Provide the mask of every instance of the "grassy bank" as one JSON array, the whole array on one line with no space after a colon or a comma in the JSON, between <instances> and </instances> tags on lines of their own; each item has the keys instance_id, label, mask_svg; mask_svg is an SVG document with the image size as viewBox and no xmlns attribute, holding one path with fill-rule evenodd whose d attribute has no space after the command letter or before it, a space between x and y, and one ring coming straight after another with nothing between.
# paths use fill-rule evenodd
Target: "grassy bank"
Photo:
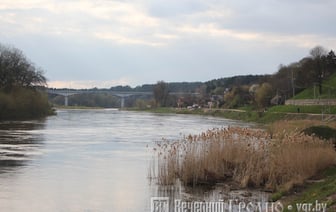
<instances>
[{"instance_id":1,"label":"grassy bank","mask_svg":"<svg viewBox=\"0 0 336 212\"><path fill-rule=\"evenodd\" d=\"M142 111L156 113L164 113L183 114L204 115L206 115L225 118L239 120L250 121L254 121L258 120L259 115L257 112L253 111L222 109L192 109L192 110L184 108L175 108L159 107L157 108L140 109L136 108L127 108L127 110L138 111Z\"/></svg>"},{"instance_id":2,"label":"grassy bank","mask_svg":"<svg viewBox=\"0 0 336 212\"><path fill-rule=\"evenodd\" d=\"M324 113L329 114L336 114L336 106L322 106L318 105L304 106L286 105L278 105L280 106L276 106L269 108L268 112L277 113L301 113L306 114L304 113L313 114L320 114Z\"/></svg>"},{"instance_id":3,"label":"grassy bank","mask_svg":"<svg viewBox=\"0 0 336 212\"><path fill-rule=\"evenodd\" d=\"M322 94L319 94L319 89L317 85L306 89L295 96L294 95L293 99L309 99L320 98L325 99L336 98L336 92L335 94L336 88L335 89L336 81L336 74L335 74L332 76L327 80L322 83Z\"/></svg>"},{"instance_id":4,"label":"grassy bank","mask_svg":"<svg viewBox=\"0 0 336 212\"><path fill-rule=\"evenodd\" d=\"M317 106L301 106L299 114L296 106L288 106L284 105L282 106L275 106L263 111L252 110L248 108L241 109L235 110L237 109L195 109L191 110L187 109L167 108L157 108L145 109L129 108L126 110L143 111L158 113L164 113L185 114L208 115L212 116L225 118L229 119L240 120L248 122L254 122L258 123L267 124L275 122L281 120L303 120L301 119L318 120L324 119L331 115L336 115L336 106L329 107Z\"/></svg>"},{"instance_id":5,"label":"grassy bank","mask_svg":"<svg viewBox=\"0 0 336 212\"><path fill-rule=\"evenodd\" d=\"M299 211L297 205L304 203L311 203L314 208L316 201L327 204L328 211L336 211L336 166L332 166L327 169L320 174L315 180L312 180L304 185L303 187L299 188L295 194L291 193L291 195L279 195L283 198L279 199L285 204L285 211ZM291 210L288 209L290 205Z\"/></svg>"}]
</instances>

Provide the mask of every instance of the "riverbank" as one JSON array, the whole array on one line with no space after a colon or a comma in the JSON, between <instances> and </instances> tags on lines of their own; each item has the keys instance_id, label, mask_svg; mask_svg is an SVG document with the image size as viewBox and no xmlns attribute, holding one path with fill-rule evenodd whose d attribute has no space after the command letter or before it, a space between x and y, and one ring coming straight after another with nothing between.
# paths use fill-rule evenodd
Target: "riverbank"
<instances>
[{"instance_id":1,"label":"riverbank","mask_svg":"<svg viewBox=\"0 0 336 212\"><path fill-rule=\"evenodd\" d=\"M125 108L125 110L138 111L142 111L156 113L163 113L184 114L207 115L224 118L249 122L253 122L263 124L268 124L273 123L277 121L284 120L323 120L336 121L336 107L327 108L330 110L324 112L322 107L312 107L308 106L304 107L300 107L300 112L297 112L297 107L287 106L276 106L278 107L273 107L268 110L260 111L252 110L248 108L246 109L197 109L175 108L162 108L164 107L154 108L141 109L135 108Z\"/></svg>"},{"instance_id":2,"label":"riverbank","mask_svg":"<svg viewBox=\"0 0 336 212\"><path fill-rule=\"evenodd\" d=\"M198 115L207 115L251 122L262 123L270 134L272 136L282 132L285 137L293 134L298 134L298 138L301 138L300 134L304 132L304 130L315 126L320 127L326 126L331 129L336 129L335 114L327 114L310 113L312 108L301 108L301 113L295 113L293 107L280 107L267 111L257 112L259 111L239 110L221 109L207 110L197 109L193 110L169 108L160 108L140 110L155 113L193 114ZM298 207L302 203L311 203L315 205L316 201L327 204L328 209L336 209L336 180L336 166L335 162L331 162L331 166L328 165L329 168L319 170L310 176L299 182L293 182L292 186L286 189L282 188L276 189L273 193L270 200L275 201L280 201L285 204L286 211L299 211L295 207L298 203ZM230 176L230 172L226 172L226 176L220 176L208 171L207 180L209 176L213 177L215 181ZM304 162L313 155L317 152L312 147L312 153L307 155L299 160ZM298 145L293 156L297 157L297 150L302 149ZM293 161L298 159L291 159L288 161L290 165ZM325 136L323 130L321 133L322 137ZM306 167L309 171L311 164ZM301 165L300 165L295 170L300 169ZM286 209L294 206L291 210ZM293 149L292 145L288 150ZM288 173L287 169L283 174ZM168 178L163 181L169 180L173 180Z\"/></svg>"},{"instance_id":3,"label":"riverbank","mask_svg":"<svg viewBox=\"0 0 336 212\"><path fill-rule=\"evenodd\" d=\"M13 87L9 90L0 89L0 121L15 120L22 120L39 119L47 117L47 116L55 114L54 111L48 101L47 96L44 92L39 91L32 87L21 87Z\"/></svg>"},{"instance_id":4,"label":"riverbank","mask_svg":"<svg viewBox=\"0 0 336 212\"><path fill-rule=\"evenodd\" d=\"M101 107L95 107L79 106L68 106L60 105L56 105L54 106L53 107L53 108L58 109L72 109L76 110L79 109L77 110L84 109L105 109Z\"/></svg>"},{"instance_id":5,"label":"riverbank","mask_svg":"<svg viewBox=\"0 0 336 212\"><path fill-rule=\"evenodd\" d=\"M321 204L326 204L327 210L330 211L336 211L336 167L335 165L328 168L321 173L306 181L305 185L298 186L288 193L282 192L275 193L272 197L274 201L278 200L282 202L285 206L284 211L288 212L297 211L300 207L302 208L303 204L312 204L311 208L316 208L316 203ZM317 209L313 211L318 211Z\"/></svg>"}]
</instances>

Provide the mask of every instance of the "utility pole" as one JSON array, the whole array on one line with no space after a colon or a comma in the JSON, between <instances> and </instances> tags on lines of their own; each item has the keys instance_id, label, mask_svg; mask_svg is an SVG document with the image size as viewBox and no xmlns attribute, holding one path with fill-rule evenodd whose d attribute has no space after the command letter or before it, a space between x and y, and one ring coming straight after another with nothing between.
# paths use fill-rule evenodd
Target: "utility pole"
<instances>
[{"instance_id":1,"label":"utility pole","mask_svg":"<svg viewBox=\"0 0 336 212\"><path fill-rule=\"evenodd\" d=\"M294 72L293 68L291 68L292 74L292 94L293 96L292 97L296 96L295 95L295 90L294 79L295 81L294 76Z\"/></svg>"}]
</instances>

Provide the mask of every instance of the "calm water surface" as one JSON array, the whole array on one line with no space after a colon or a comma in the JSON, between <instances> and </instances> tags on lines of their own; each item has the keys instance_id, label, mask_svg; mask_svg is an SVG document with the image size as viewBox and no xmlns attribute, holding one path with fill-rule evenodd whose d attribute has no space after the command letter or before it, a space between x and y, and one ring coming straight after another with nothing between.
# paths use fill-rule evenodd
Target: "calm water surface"
<instances>
[{"instance_id":1,"label":"calm water surface","mask_svg":"<svg viewBox=\"0 0 336 212\"><path fill-rule=\"evenodd\" d=\"M164 194L165 190L150 182L147 177L150 161L153 154L149 146L162 138L177 139L186 134L197 134L210 128L232 125L243 125L239 122L211 117L180 115L167 115L111 110L57 110L57 116L53 116L41 121L7 122L0 122L0 211L150 211L150 197ZM183 196L188 195L188 191L183 191L179 188L179 193L184 192ZM194 191L189 192L190 196Z\"/></svg>"}]
</instances>

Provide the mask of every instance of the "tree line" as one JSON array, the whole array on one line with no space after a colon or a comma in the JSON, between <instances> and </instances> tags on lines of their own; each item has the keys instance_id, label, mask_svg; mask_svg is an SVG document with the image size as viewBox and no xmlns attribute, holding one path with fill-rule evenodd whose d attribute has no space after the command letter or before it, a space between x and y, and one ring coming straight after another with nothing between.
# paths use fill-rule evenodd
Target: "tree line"
<instances>
[{"instance_id":1,"label":"tree line","mask_svg":"<svg viewBox=\"0 0 336 212\"><path fill-rule=\"evenodd\" d=\"M336 58L335 54L333 50L327 51L324 47L318 46L310 50L310 55L301 59L300 61L292 63L288 65L281 65L278 72L272 76L272 79L270 79L270 83L284 95L288 97L292 97L299 92L307 88L317 85L319 94L323 94L322 82L330 77L336 73Z\"/></svg>"},{"instance_id":2,"label":"tree line","mask_svg":"<svg viewBox=\"0 0 336 212\"><path fill-rule=\"evenodd\" d=\"M283 104L286 99L290 99L300 92L306 89L314 86L318 86L318 95L322 95L324 91L322 84L323 81L335 75L336 71L336 58L333 50L328 51L323 47L317 46L309 51L309 56L303 58L297 62L294 62L288 65L280 65L278 71L271 75L257 75L237 76L229 78L223 78L206 82L206 87L208 95L219 95L224 92L223 98L221 103L223 107L234 108L251 105L257 108L262 108L270 106L272 104Z\"/></svg>"},{"instance_id":3,"label":"tree line","mask_svg":"<svg viewBox=\"0 0 336 212\"><path fill-rule=\"evenodd\" d=\"M210 101L215 107L236 108L246 106L251 106L257 109L261 109L269 106L272 104L283 104L286 99L289 99L305 89L314 86L318 87L317 94L322 95L325 91L322 85L323 81L335 75L336 69L336 58L333 50L328 51L323 47L317 46L310 50L309 55L296 62L291 63L287 65L280 65L278 70L274 74L260 75L250 75L236 76L210 80L205 82L171 82L159 81L155 84L146 84L133 88L129 86L115 86L108 89L98 89L100 90L144 92L153 92L153 97L144 96L128 97L125 103L125 107L184 107L197 104L205 107ZM70 105L80 105L98 107L120 107L120 98L105 94L81 94L69 97ZM63 97L55 96L50 96L51 101L56 104L63 104ZM180 96L171 94L180 92L191 94ZM98 90L96 88L86 90ZM196 92L199 95L191 95Z\"/></svg>"}]
</instances>

